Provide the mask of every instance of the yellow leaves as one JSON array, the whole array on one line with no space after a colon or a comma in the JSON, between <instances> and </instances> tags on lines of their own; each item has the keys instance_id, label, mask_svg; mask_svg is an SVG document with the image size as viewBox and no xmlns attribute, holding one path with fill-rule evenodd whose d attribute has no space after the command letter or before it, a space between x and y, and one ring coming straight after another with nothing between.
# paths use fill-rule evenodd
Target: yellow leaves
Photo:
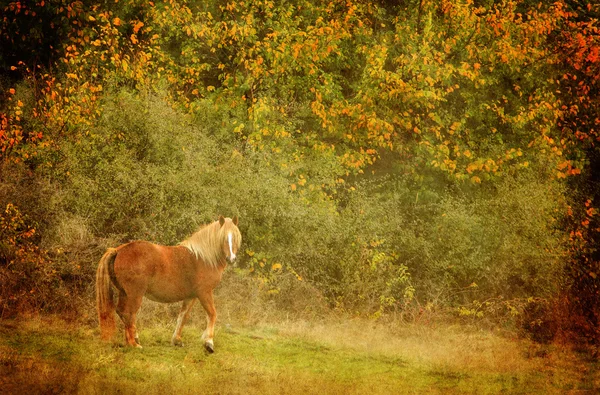
<instances>
[{"instance_id":1,"label":"yellow leaves","mask_svg":"<svg viewBox=\"0 0 600 395\"><path fill-rule=\"evenodd\" d=\"M559 148L555 146L556 147L552 147L552 151L558 156L562 156L562 150L559 149Z\"/></svg>"},{"instance_id":2,"label":"yellow leaves","mask_svg":"<svg viewBox=\"0 0 600 395\"><path fill-rule=\"evenodd\" d=\"M465 169L468 174L472 174L476 172L480 172L485 180L489 179L491 174L498 172L502 160L495 161L491 159L478 159L473 162L469 163ZM477 176L474 175L471 179L473 182L478 183L482 180Z\"/></svg>"},{"instance_id":3,"label":"yellow leaves","mask_svg":"<svg viewBox=\"0 0 600 395\"><path fill-rule=\"evenodd\" d=\"M435 85L436 81L432 78L430 76L426 76L424 80L430 87L433 87Z\"/></svg>"},{"instance_id":4,"label":"yellow leaves","mask_svg":"<svg viewBox=\"0 0 600 395\"><path fill-rule=\"evenodd\" d=\"M460 128L461 124L460 122L456 122L452 123L449 129L449 133L452 135Z\"/></svg>"},{"instance_id":5,"label":"yellow leaves","mask_svg":"<svg viewBox=\"0 0 600 395\"><path fill-rule=\"evenodd\" d=\"M241 124L235 127L234 129L234 133L239 134L241 134L245 127L245 125L246 124L242 123Z\"/></svg>"},{"instance_id":6,"label":"yellow leaves","mask_svg":"<svg viewBox=\"0 0 600 395\"><path fill-rule=\"evenodd\" d=\"M446 90L447 93L450 93L460 88L460 85L456 84L455 85L448 87Z\"/></svg>"},{"instance_id":7,"label":"yellow leaves","mask_svg":"<svg viewBox=\"0 0 600 395\"><path fill-rule=\"evenodd\" d=\"M449 159L445 159L442 165L440 165L440 167L441 169L446 171L453 172L456 170L456 161L451 160Z\"/></svg>"},{"instance_id":8,"label":"yellow leaves","mask_svg":"<svg viewBox=\"0 0 600 395\"><path fill-rule=\"evenodd\" d=\"M134 83L164 81L172 99L188 107L189 93L196 97L218 90L213 86L200 82L208 69L225 85L207 99L222 100L223 107L243 104L251 108L256 97L266 97L279 89L283 95L313 86L314 102L308 104L318 122L308 128L324 135L307 142L306 147L314 147L331 158L337 157L341 168L356 174L378 158L378 149L382 153L391 148L413 156L408 141L398 137L405 133L410 135L410 144L427 140L435 145L440 142L457 148L453 152L438 155L438 148L432 147L435 163L448 171L466 173L464 168L476 155L465 147L476 147L476 133L469 134L468 125L480 125L483 117L476 116L470 121L455 116L463 113L462 107L455 113L446 110L452 103L445 104L446 92L455 92L449 99L469 95L474 83L457 75L459 70L481 78L500 56L497 48L484 48L477 54L478 36L463 46L468 30L457 28L457 34L435 36L435 26L428 37L435 42L423 41L422 51L389 50L409 43L401 41L403 32L386 31L379 42L363 35L356 43L350 33L365 34L348 28L357 29L355 19L344 22L344 14L321 15L320 21L306 19L301 30L292 22L294 10L282 19L280 32L270 26L258 26L250 13L241 13L250 2L224 2L235 7L240 14L221 25L222 20L205 12L201 22L183 2L166 2L169 4L149 11L144 20L122 20L110 12L95 14L97 35L91 35L86 44L75 40L64 42L71 47L66 64L69 80L86 79L92 74L94 81L101 81L108 72L134 79ZM360 89L350 100L337 92L345 75L335 75L340 65L335 54L352 66L354 45L361 58L366 57L366 68L348 76L361 79L355 83ZM152 41L172 33L180 37L185 55L175 57ZM284 145L278 140L286 135L271 124L265 128L271 132L261 140L274 152ZM263 129L263 124L245 129L240 123L232 125L233 132L241 138ZM289 178L290 189L308 192L310 185L305 178ZM93 53L84 62L98 65L93 74L79 68L83 55L78 53L88 50ZM463 174L465 180L481 171L485 171L483 164L470 167L469 175ZM297 116L290 105L283 117L273 117L273 122ZM440 63L456 49L463 49L452 62ZM219 52L220 56L200 55L198 49L205 46L207 51ZM151 60L139 54L142 50L153 55ZM292 143L298 134L294 133L287 140ZM352 5L347 5L348 14L353 14ZM202 44L195 42L203 34ZM293 130L283 124L281 130ZM474 21L467 18L466 23L472 25ZM492 120L488 126L499 126ZM308 75L316 69L316 77ZM262 38L261 29L268 32ZM485 95L475 95L474 101ZM341 158L347 151L351 156ZM332 141L336 148L328 148ZM314 17L320 16L315 8Z\"/></svg>"},{"instance_id":9,"label":"yellow leaves","mask_svg":"<svg viewBox=\"0 0 600 395\"><path fill-rule=\"evenodd\" d=\"M274 263L271 268L273 271L277 271L282 269L282 264L280 263Z\"/></svg>"}]
</instances>

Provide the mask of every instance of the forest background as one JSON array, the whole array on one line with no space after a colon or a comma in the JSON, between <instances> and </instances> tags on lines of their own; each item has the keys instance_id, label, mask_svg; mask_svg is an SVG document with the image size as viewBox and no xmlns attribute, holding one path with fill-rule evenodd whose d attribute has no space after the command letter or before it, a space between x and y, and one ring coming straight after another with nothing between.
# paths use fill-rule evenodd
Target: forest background
<instances>
[{"instance_id":1,"label":"forest background","mask_svg":"<svg viewBox=\"0 0 600 395\"><path fill-rule=\"evenodd\" d=\"M322 307L378 320L387 317L406 321L452 317L497 325L516 325L536 340L568 339L597 351L600 340L598 222L600 43L598 27L599 5L583 0L536 1L448 0L364 1L231 1L41 0L3 3L0 30L0 318L8 318L29 312L93 315L93 281L97 262L105 249L137 238L173 245L219 215L238 215L244 240L237 275L251 279L266 301L299 314L320 314Z\"/></svg>"}]
</instances>

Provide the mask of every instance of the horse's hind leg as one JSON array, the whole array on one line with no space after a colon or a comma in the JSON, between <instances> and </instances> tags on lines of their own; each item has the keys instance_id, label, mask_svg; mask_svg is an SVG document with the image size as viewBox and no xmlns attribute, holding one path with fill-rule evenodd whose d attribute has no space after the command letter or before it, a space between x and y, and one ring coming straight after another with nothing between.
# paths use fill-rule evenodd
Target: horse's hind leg
<instances>
[{"instance_id":1,"label":"horse's hind leg","mask_svg":"<svg viewBox=\"0 0 600 395\"><path fill-rule=\"evenodd\" d=\"M172 339L172 344L175 346L183 346L181 339L182 331L183 327L187 320L189 316L191 309L195 303L196 299L183 300L182 307L178 316L177 323Z\"/></svg>"},{"instance_id":2,"label":"horse's hind leg","mask_svg":"<svg viewBox=\"0 0 600 395\"><path fill-rule=\"evenodd\" d=\"M125 330L126 344L134 347L141 348L136 327L136 316L142 302L142 296L137 297L133 297L122 292L119 294L119 300L117 306L117 312L124 324Z\"/></svg>"}]
</instances>

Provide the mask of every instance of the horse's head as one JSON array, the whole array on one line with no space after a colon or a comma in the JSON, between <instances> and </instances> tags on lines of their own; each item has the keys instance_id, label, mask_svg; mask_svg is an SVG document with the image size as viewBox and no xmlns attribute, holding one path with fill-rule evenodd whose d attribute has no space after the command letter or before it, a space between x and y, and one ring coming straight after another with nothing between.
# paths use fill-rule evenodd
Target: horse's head
<instances>
[{"instance_id":1,"label":"horse's head","mask_svg":"<svg viewBox=\"0 0 600 395\"><path fill-rule=\"evenodd\" d=\"M241 245L242 237L237 225L238 225L238 217L235 215L233 219L220 216L219 221L220 227L219 231L223 254L230 263L234 262L236 258L236 255Z\"/></svg>"}]
</instances>

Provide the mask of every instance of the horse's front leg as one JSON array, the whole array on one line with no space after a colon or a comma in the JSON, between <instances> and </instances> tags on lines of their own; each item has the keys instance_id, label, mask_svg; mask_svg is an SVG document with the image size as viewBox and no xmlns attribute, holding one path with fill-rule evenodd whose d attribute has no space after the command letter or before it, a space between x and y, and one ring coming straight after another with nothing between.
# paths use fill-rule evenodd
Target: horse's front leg
<instances>
[{"instance_id":1,"label":"horse's front leg","mask_svg":"<svg viewBox=\"0 0 600 395\"><path fill-rule=\"evenodd\" d=\"M183 346L181 339L182 331L183 327L189 316L190 311L195 303L196 299L189 299L183 301L182 307L178 316L177 323L172 339L172 344L175 346Z\"/></svg>"},{"instance_id":2,"label":"horse's front leg","mask_svg":"<svg viewBox=\"0 0 600 395\"><path fill-rule=\"evenodd\" d=\"M207 314L207 327L202 336L202 338L205 342L205 346L206 350L210 353L214 353L214 328L216 320L217 315L216 310L214 304L214 300L212 290L204 292L200 295L199 299Z\"/></svg>"}]
</instances>

